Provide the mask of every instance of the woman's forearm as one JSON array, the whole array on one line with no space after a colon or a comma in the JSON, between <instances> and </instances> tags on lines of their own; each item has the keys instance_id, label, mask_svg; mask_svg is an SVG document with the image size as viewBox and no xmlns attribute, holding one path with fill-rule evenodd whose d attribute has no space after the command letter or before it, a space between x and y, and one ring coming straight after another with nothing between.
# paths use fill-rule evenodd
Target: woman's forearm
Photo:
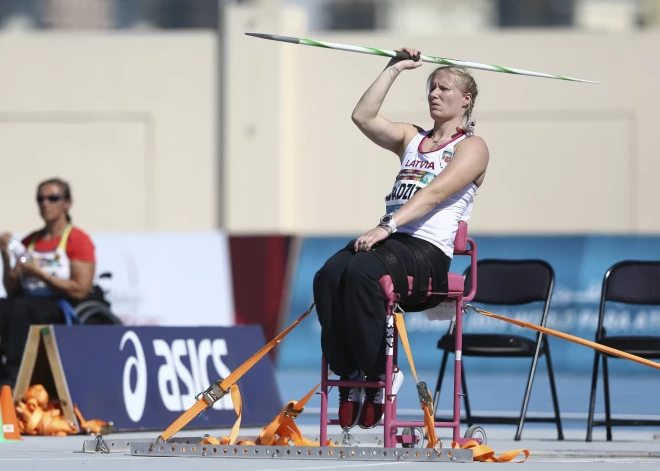
<instances>
[{"instance_id":1,"label":"woman's forearm","mask_svg":"<svg viewBox=\"0 0 660 471\"><path fill-rule=\"evenodd\" d=\"M436 197L427 191L422 190L415 193L411 199L392 215L397 228L415 221L423 217L427 214L440 203Z\"/></svg>"},{"instance_id":2,"label":"woman's forearm","mask_svg":"<svg viewBox=\"0 0 660 471\"><path fill-rule=\"evenodd\" d=\"M62 293L68 298L75 299L82 299L86 297L89 291L88 287L73 279L61 279L50 275L45 272L37 276L43 281L52 289Z\"/></svg>"},{"instance_id":3,"label":"woman's forearm","mask_svg":"<svg viewBox=\"0 0 660 471\"><path fill-rule=\"evenodd\" d=\"M372 119L376 118L386 96L394 81L401 72L393 60L388 65L361 97L354 110L352 116L353 121L357 124L363 124Z\"/></svg>"},{"instance_id":4,"label":"woman's forearm","mask_svg":"<svg viewBox=\"0 0 660 471\"><path fill-rule=\"evenodd\" d=\"M3 285L7 294L9 295L17 293L19 289L19 280L16 271L12 269L9 262L9 258L3 254L2 258L3 260Z\"/></svg>"}]
</instances>

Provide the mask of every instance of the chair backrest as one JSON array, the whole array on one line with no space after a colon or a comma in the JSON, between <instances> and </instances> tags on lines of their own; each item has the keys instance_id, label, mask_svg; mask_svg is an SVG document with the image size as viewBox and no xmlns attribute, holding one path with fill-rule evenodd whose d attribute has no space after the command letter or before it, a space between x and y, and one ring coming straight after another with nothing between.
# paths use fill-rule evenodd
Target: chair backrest
<instances>
[{"instance_id":1,"label":"chair backrest","mask_svg":"<svg viewBox=\"0 0 660 471\"><path fill-rule=\"evenodd\" d=\"M660 305L660 261L642 261L628 260L617 263L608 269L604 277L602 292L602 301L611 301L631 304Z\"/></svg>"},{"instance_id":2,"label":"chair backrest","mask_svg":"<svg viewBox=\"0 0 660 471\"><path fill-rule=\"evenodd\" d=\"M454 254L461 254L465 252L467 248L468 230L467 224L464 220L459 221L457 232L455 236L454 243Z\"/></svg>"},{"instance_id":3,"label":"chair backrest","mask_svg":"<svg viewBox=\"0 0 660 471\"><path fill-rule=\"evenodd\" d=\"M477 291L473 301L486 304L509 305L516 305L525 304L537 301L549 301L554 285L554 270L548 263L542 260L531 259L521 260L485 259L477 262ZM470 291L473 279L472 271L468 268L465 272L465 294Z\"/></svg>"},{"instance_id":4,"label":"chair backrest","mask_svg":"<svg viewBox=\"0 0 660 471\"><path fill-rule=\"evenodd\" d=\"M454 241L454 255L465 255L470 257L470 268L467 269L472 273L477 273L477 249L475 241L468 236L468 226L466 221L460 219ZM464 291L463 302L468 302L472 301L476 293L478 283L476 283Z\"/></svg>"},{"instance_id":5,"label":"chair backrest","mask_svg":"<svg viewBox=\"0 0 660 471\"><path fill-rule=\"evenodd\" d=\"M605 274L603 280L596 333L597 342L606 334L604 328L605 306L607 301L643 305L660 305L660 261L649 261L625 260L612 265Z\"/></svg>"}]
</instances>

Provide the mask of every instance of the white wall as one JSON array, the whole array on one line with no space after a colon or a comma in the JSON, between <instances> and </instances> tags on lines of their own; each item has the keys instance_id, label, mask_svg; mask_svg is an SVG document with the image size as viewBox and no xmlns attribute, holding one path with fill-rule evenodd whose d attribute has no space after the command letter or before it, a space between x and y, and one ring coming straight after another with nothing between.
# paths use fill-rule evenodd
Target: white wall
<instances>
[{"instance_id":1,"label":"white wall","mask_svg":"<svg viewBox=\"0 0 660 471\"><path fill-rule=\"evenodd\" d=\"M218 76L218 45L212 33L163 33L51 34L0 36L0 157L1 230L27 231L40 225L34 198L36 181L57 174L72 181L74 195L73 220L90 231L181 231L219 228L220 215L228 234L247 233L356 234L372 226L383 213L383 201L398 167L396 158L372 144L354 126L349 117L357 100L388 61L384 58L261 40L243 35L250 31L309 37L303 10L267 2L261 7L230 7L226 19L226 41L222 48L222 76ZM558 31L485 31L480 34L318 33L316 39L392 49L411 44L426 53L598 80L602 83L593 85L475 71L480 90L476 106L477 132L487 140L492 157L485 185L478 193L471 229L483 233L658 233L660 224L654 209L660 193L654 178L660 169L655 142L660 98L656 77L660 76L660 62L651 60L660 43L660 32L613 35ZM398 78L382 110L387 117L429 127L423 84L434 66L427 64ZM221 77L224 106L221 121L217 115L217 86ZM222 175L217 156L223 154Z\"/></svg>"},{"instance_id":2,"label":"white wall","mask_svg":"<svg viewBox=\"0 0 660 471\"><path fill-rule=\"evenodd\" d=\"M660 62L648 60L660 45L659 32L618 35L584 34L569 32L497 32L461 35L423 34L325 33L312 39L393 49L410 44L424 53L601 81L596 85L474 71L480 90L476 105L477 132L486 139L492 156L485 184L478 194L470 229L483 233L652 233L660 231L654 208L660 193L654 179L659 170L656 142L660 96L655 77L660 75ZM304 21L293 22L284 9L233 8L228 16L226 58L233 66L226 71L227 116L230 121L224 149L227 166L224 208L229 232L291 232L353 235L372 227L385 210L383 200L399 167L396 157L376 147L357 130L349 118L357 100L387 63L385 58L268 41L244 36L249 31L306 37ZM381 112L392 120L410 121L427 128L431 125L425 99L425 80L434 67L429 64L398 77Z\"/></svg>"},{"instance_id":3,"label":"white wall","mask_svg":"<svg viewBox=\"0 0 660 471\"><path fill-rule=\"evenodd\" d=\"M37 181L56 175L70 180L75 204L71 212L75 222L88 230L195 230L216 228L219 220L218 174L216 134L217 118L217 40L211 32L198 33L138 34L108 33L103 35L54 33L0 36L0 154L2 161L0 176L0 199L2 203L0 230L30 230L41 225L34 197Z\"/></svg>"}]
</instances>

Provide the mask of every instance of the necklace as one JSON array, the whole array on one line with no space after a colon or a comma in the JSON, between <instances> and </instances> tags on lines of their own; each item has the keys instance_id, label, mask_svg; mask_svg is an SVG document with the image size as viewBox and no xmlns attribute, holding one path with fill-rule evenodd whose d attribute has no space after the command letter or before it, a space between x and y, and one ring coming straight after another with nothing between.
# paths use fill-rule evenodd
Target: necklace
<instances>
[{"instance_id":1,"label":"necklace","mask_svg":"<svg viewBox=\"0 0 660 471\"><path fill-rule=\"evenodd\" d=\"M440 142L441 138L435 139L432 136L431 139L434 145L434 147L439 148L444 144Z\"/></svg>"},{"instance_id":2,"label":"necklace","mask_svg":"<svg viewBox=\"0 0 660 471\"><path fill-rule=\"evenodd\" d=\"M440 138L437 139L437 140L432 137L434 136L431 136L431 139L435 147L439 147L443 144L440 144ZM453 139L463 132L460 131L460 129L458 132L451 136L451 139Z\"/></svg>"}]
</instances>

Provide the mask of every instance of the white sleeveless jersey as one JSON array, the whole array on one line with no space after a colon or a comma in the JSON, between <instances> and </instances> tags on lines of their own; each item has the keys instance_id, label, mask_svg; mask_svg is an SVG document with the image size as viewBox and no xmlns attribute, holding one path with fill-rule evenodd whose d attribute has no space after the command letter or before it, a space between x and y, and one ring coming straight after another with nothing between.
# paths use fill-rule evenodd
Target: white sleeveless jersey
<instances>
[{"instance_id":1,"label":"white sleeveless jersey","mask_svg":"<svg viewBox=\"0 0 660 471\"><path fill-rule=\"evenodd\" d=\"M461 134L434 151L425 153L421 151L421 144L433 130L418 133L406 147L402 162L401 168L397 176L391 193L385 197L386 211L389 214L393 213L406 203L416 192L430 184L433 179L445 169L453 157L456 144L472 134ZM477 187L474 183L471 183L441 203L420 219L397 228L397 232L408 234L430 242L441 249L448 257L453 258L454 240L460 220L468 220L471 215L473 200Z\"/></svg>"},{"instance_id":2,"label":"white sleeveless jersey","mask_svg":"<svg viewBox=\"0 0 660 471\"><path fill-rule=\"evenodd\" d=\"M47 252L35 251L36 235L32 238L27 248L28 255L37 261L42 270L52 276L62 279L70 279L71 273L70 261L66 252L66 247L69 235L72 229L72 225L68 225L62 234L61 239L57 247L54 251ZM43 281L34 277L21 277L22 289L27 296L40 297L53 296L55 292Z\"/></svg>"}]
</instances>

